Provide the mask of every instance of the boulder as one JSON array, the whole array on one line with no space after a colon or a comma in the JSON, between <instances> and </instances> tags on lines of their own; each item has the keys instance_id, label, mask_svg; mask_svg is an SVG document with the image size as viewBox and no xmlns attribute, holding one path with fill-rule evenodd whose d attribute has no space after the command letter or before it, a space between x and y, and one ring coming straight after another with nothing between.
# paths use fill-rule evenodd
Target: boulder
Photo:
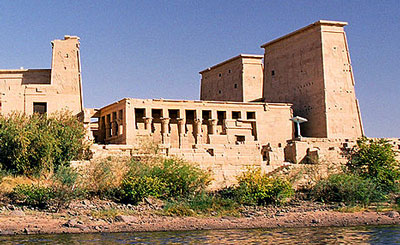
<instances>
[{"instance_id":1,"label":"boulder","mask_svg":"<svg viewBox=\"0 0 400 245\"><path fill-rule=\"evenodd\" d=\"M73 219L72 220L68 220L67 222L62 225L62 226L70 228L75 227L79 224L78 223L77 220Z\"/></svg>"},{"instance_id":2,"label":"boulder","mask_svg":"<svg viewBox=\"0 0 400 245\"><path fill-rule=\"evenodd\" d=\"M11 216L25 216L25 213L23 211L19 210L15 210L11 212L10 215Z\"/></svg>"},{"instance_id":3,"label":"boulder","mask_svg":"<svg viewBox=\"0 0 400 245\"><path fill-rule=\"evenodd\" d=\"M389 211L386 215L391 218L396 218L400 217L400 214L396 211Z\"/></svg>"},{"instance_id":4,"label":"boulder","mask_svg":"<svg viewBox=\"0 0 400 245\"><path fill-rule=\"evenodd\" d=\"M133 216L121 215L119 215L115 217L115 221L118 222L131 223L135 223L139 221L139 219L137 217Z\"/></svg>"}]
</instances>

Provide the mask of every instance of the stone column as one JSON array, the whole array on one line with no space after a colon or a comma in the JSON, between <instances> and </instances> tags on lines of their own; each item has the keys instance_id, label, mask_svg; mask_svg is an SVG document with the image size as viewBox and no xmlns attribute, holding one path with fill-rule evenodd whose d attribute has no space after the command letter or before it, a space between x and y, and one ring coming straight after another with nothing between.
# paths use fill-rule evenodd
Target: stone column
<instances>
[{"instance_id":1,"label":"stone column","mask_svg":"<svg viewBox=\"0 0 400 245\"><path fill-rule=\"evenodd\" d=\"M152 119L154 118L150 117L143 117L145 124L145 128L150 135L152 132Z\"/></svg>"},{"instance_id":2,"label":"stone column","mask_svg":"<svg viewBox=\"0 0 400 245\"><path fill-rule=\"evenodd\" d=\"M103 116L105 117L104 122L104 126L103 124L105 132L104 136L104 140L108 138L108 136L109 138L108 133L110 129L110 123L107 119L107 116Z\"/></svg>"},{"instance_id":3,"label":"stone column","mask_svg":"<svg viewBox=\"0 0 400 245\"><path fill-rule=\"evenodd\" d=\"M195 142L196 144L200 144L201 142L201 136L202 136L201 134L202 120L198 118L194 120Z\"/></svg>"},{"instance_id":4,"label":"stone column","mask_svg":"<svg viewBox=\"0 0 400 245\"><path fill-rule=\"evenodd\" d=\"M112 123L113 131L112 129L113 136L117 136L118 134L118 124L116 120L115 119Z\"/></svg>"},{"instance_id":5,"label":"stone column","mask_svg":"<svg viewBox=\"0 0 400 245\"><path fill-rule=\"evenodd\" d=\"M179 143L179 148L182 148L183 147L183 143L185 131L185 122L184 118L177 118L178 123L178 127Z\"/></svg>"},{"instance_id":6,"label":"stone column","mask_svg":"<svg viewBox=\"0 0 400 245\"><path fill-rule=\"evenodd\" d=\"M104 126L105 130L105 139L109 138L110 136L109 135L110 127L109 123L106 122Z\"/></svg>"},{"instance_id":7,"label":"stone column","mask_svg":"<svg viewBox=\"0 0 400 245\"><path fill-rule=\"evenodd\" d=\"M162 126L161 125L162 140L162 144L169 144L169 126L170 118L161 118Z\"/></svg>"},{"instance_id":8,"label":"stone column","mask_svg":"<svg viewBox=\"0 0 400 245\"><path fill-rule=\"evenodd\" d=\"M217 125L218 119L209 119L210 127L209 135L210 134L215 134L213 135L217 134Z\"/></svg>"}]
</instances>

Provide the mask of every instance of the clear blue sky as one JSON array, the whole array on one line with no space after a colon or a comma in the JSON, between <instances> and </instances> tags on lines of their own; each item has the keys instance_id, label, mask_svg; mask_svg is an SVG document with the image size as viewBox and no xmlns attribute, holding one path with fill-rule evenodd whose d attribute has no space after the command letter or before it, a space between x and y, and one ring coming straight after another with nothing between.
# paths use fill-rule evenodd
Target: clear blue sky
<instances>
[{"instance_id":1,"label":"clear blue sky","mask_svg":"<svg viewBox=\"0 0 400 245\"><path fill-rule=\"evenodd\" d=\"M0 1L0 69L24 68L50 68L51 60L51 39L62 39L65 34L79 36L81 40L81 49L84 101L86 107L100 107L125 97L146 98L199 99L200 70L241 53L263 54L260 45L320 19L344 21L350 22L346 29L356 84L356 93L359 100L366 134L371 137L400 137L400 0L386 1L218 1L70 1L25 1Z\"/></svg>"}]
</instances>

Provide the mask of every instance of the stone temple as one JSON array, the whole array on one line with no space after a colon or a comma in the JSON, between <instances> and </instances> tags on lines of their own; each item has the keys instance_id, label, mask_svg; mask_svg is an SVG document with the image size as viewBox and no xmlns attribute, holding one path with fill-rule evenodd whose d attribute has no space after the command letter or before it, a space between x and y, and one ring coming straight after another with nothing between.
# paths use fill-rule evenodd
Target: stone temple
<instances>
[{"instance_id":1,"label":"stone temple","mask_svg":"<svg viewBox=\"0 0 400 245\"><path fill-rule=\"evenodd\" d=\"M65 36L64 40L53 40L52 68L36 70L29 69L0 70L0 112L5 115L13 111L21 111L27 114L38 113L51 113L58 110L67 109L78 115L88 129L88 138L94 142L92 147L93 157L112 155L134 155L143 142L153 142L158 145L161 153L167 156L176 156L196 163L213 173L216 187L231 184L237 175L249 166L258 166L266 172L273 171L288 164L296 164L319 160L341 162L346 161L342 153L354 144L355 140L363 135L361 116L355 93L353 72L344 27L346 22L321 20L262 45L265 55L242 54L200 71L201 81L200 101L125 98L102 108L91 109L83 107L79 47L79 37ZM302 138L292 120L295 116L307 119L300 127ZM400 139L391 139L395 149L399 150Z\"/></svg>"}]
</instances>

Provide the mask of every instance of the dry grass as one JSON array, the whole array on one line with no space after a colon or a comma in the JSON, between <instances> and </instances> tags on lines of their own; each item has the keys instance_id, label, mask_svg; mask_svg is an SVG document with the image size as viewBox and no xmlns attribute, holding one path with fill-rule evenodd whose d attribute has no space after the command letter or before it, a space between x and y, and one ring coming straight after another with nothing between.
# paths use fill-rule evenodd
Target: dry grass
<instances>
[{"instance_id":1,"label":"dry grass","mask_svg":"<svg viewBox=\"0 0 400 245\"><path fill-rule=\"evenodd\" d=\"M0 184L0 193L3 194L10 193L16 186L26 184L30 185L31 184L38 184L46 186L50 185L50 181L48 179L42 178L32 178L24 176L15 176L9 175L3 177Z\"/></svg>"},{"instance_id":2,"label":"dry grass","mask_svg":"<svg viewBox=\"0 0 400 245\"><path fill-rule=\"evenodd\" d=\"M79 181L78 181L83 188L94 192L101 192L107 189L118 187L121 183L124 177L129 170L129 164L130 160L122 157L106 157L108 158L99 159L90 161L88 164L78 170L80 174Z\"/></svg>"},{"instance_id":3,"label":"dry grass","mask_svg":"<svg viewBox=\"0 0 400 245\"><path fill-rule=\"evenodd\" d=\"M134 215L138 214L134 211L132 210L124 210L112 208L109 209L92 211L91 214L91 216L98 219L115 219L116 216L121 215Z\"/></svg>"},{"instance_id":4,"label":"dry grass","mask_svg":"<svg viewBox=\"0 0 400 245\"><path fill-rule=\"evenodd\" d=\"M118 187L121 185L122 181L130 169L132 159L130 159L124 156L110 156L105 158L92 160L76 169L80 172L79 182L82 188L94 193L103 193L107 191ZM144 164L152 165L161 163L162 156L158 155L159 149L157 143L149 140L144 139L135 151L139 154L133 158Z\"/></svg>"},{"instance_id":5,"label":"dry grass","mask_svg":"<svg viewBox=\"0 0 400 245\"><path fill-rule=\"evenodd\" d=\"M321 180L327 178L331 174L337 173L341 173L343 165L334 163L329 161L321 161L315 164L297 164L294 168L289 171L287 175L288 179L293 183L294 188L311 188L317 183Z\"/></svg>"},{"instance_id":6,"label":"dry grass","mask_svg":"<svg viewBox=\"0 0 400 245\"><path fill-rule=\"evenodd\" d=\"M136 151L138 154L153 155L158 155L160 150L159 145L162 142L157 142L152 140L152 138L148 137L142 137Z\"/></svg>"},{"instance_id":7,"label":"dry grass","mask_svg":"<svg viewBox=\"0 0 400 245\"><path fill-rule=\"evenodd\" d=\"M381 212L396 211L400 211L400 206L398 205L385 202L381 202L383 203L374 203L366 207L360 206L361 205L352 206L348 206L342 207L338 209L339 212L350 213L361 212L365 211L370 212Z\"/></svg>"},{"instance_id":8,"label":"dry grass","mask_svg":"<svg viewBox=\"0 0 400 245\"><path fill-rule=\"evenodd\" d=\"M338 212L347 213L351 213L360 212L368 210L367 208L357 205L355 206L348 206L342 207L337 210Z\"/></svg>"}]
</instances>

